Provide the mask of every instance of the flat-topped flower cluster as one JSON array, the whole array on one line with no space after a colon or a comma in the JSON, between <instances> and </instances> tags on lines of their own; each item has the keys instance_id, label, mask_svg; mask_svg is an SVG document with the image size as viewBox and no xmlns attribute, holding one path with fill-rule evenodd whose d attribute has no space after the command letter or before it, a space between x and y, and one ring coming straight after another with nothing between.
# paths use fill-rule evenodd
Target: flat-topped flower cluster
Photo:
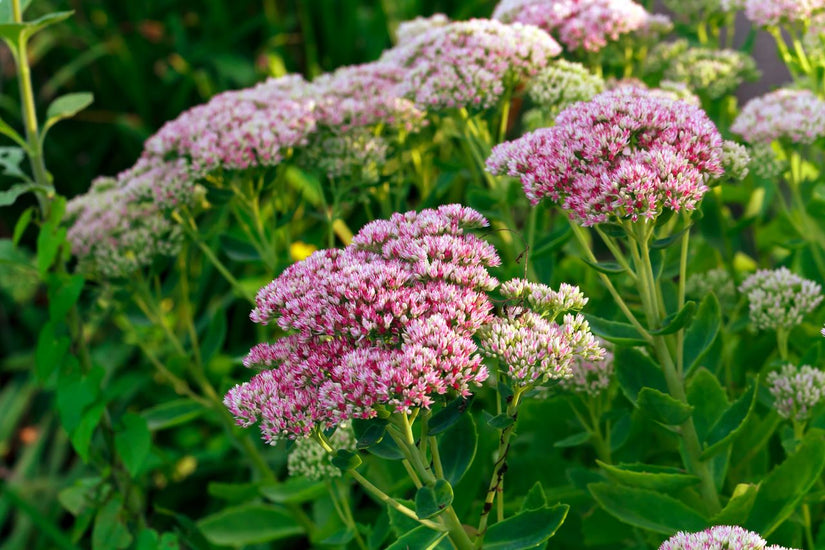
<instances>
[{"instance_id":1,"label":"flat-topped flower cluster","mask_svg":"<svg viewBox=\"0 0 825 550\"><path fill-rule=\"evenodd\" d=\"M712 527L703 531L694 533L680 532L666 541L660 546L659 550L789 550L777 545L770 545L758 534L740 527L720 525Z\"/></svg>"},{"instance_id":2,"label":"flat-topped flower cluster","mask_svg":"<svg viewBox=\"0 0 825 550\"><path fill-rule=\"evenodd\" d=\"M761 330L791 329L802 322L803 316L815 310L823 300L821 284L803 278L783 266L775 270L760 270L748 277L740 286L740 291L746 294L749 304L749 313L751 321L756 329Z\"/></svg>"},{"instance_id":3,"label":"flat-topped flower cluster","mask_svg":"<svg viewBox=\"0 0 825 550\"><path fill-rule=\"evenodd\" d=\"M731 131L742 136L748 142L754 144L766 144L776 140L785 140L795 143L808 143L825 136L825 102L809 90L780 89L749 101L744 107L731 126Z\"/></svg>"},{"instance_id":4,"label":"flat-topped flower cluster","mask_svg":"<svg viewBox=\"0 0 825 550\"><path fill-rule=\"evenodd\" d=\"M694 209L708 188L707 181L722 176L722 139L717 129L702 110L690 104L662 97L641 88L624 87L600 94L590 102L575 104L559 114L554 127L537 130L518 139L495 147L486 165L491 172L520 178L528 198L535 204L545 197L559 203L572 219L585 226L603 223L611 217L654 220L665 208L676 211Z\"/></svg>"}]
</instances>

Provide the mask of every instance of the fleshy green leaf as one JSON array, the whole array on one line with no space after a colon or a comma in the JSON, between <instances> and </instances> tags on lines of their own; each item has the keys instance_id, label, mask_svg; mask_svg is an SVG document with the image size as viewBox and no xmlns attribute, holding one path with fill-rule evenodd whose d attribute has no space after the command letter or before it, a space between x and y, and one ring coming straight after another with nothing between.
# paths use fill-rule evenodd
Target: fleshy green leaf
<instances>
[{"instance_id":1,"label":"fleshy green leaf","mask_svg":"<svg viewBox=\"0 0 825 550\"><path fill-rule=\"evenodd\" d=\"M607 512L625 523L670 536L678 531L699 531L707 527L707 521L700 513L678 500L665 494L645 489L622 486L608 483L591 483L588 488L595 499Z\"/></svg>"},{"instance_id":2,"label":"fleshy green leaf","mask_svg":"<svg viewBox=\"0 0 825 550\"><path fill-rule=\"evenodd\" d=\"M35 350L35 373L39 382L45 382L61 365L69 349L71 342L67 336L57 335L57 325L53 322L47 322L40 330Z\"/></svg>"},{"instance_id":3,"label":"fleshy green leaf","mask_svg":"<svg viewBox=\"0 0 825 550\"><path fill-rule=\"evenodd\" d=\"M372 419L354 419L352 422L353 431L357 442L355 446L359 449L367 449L376 445L384 439L386 432L388 421L382 418L374 418Z\"/></svg>"},{"instance_id":4,"label":"fleshy green leaf","mask_svg":"<svg viewBox=\"0 0 825 550\"><path fill-rule=\"evenodd\" d=\"M622 345L634 346L639 345L644 345L646 342L640 333L630 324L616 321L612 321L589 315L585 315L591 329L592 333L610 342Z\"/></svg>"},{"instance_id":5,"label":"fleshy green leaf","mask_svg":"<svg viewBox=\"0 0 825 550\"><path fill-rule=\"evenodd\" d=\"M490 426L500 430L502 430L513 424L516 421L513 417L505 413L500 414L489 418L487 422Z\"/></svg>"},{"instance_id":6,"label":"fleshy green leaf","mask_svg":"<svg viewBox=\"0 0 825 550\"><path fill-rule=\"evenodd\" d=\"M468 398L460 397L448 403L445 407L434 414L430 419L428 425L428 433L431 435L436 435L445 431L455 424L459 419L468 409L472 402L473 396Z\"/></svg>"},{"instance_id":7,"label":"fleshy green leaf","mask_svg":"<svg viewBox=\"0 0 825 550\"><path fill-rule=\"evenodd\" d=\"M698 367L688 381L686 391L688 402L694 406L693 418L695 427L700 441L704 441L710 429L729 406L725 390L714 374L703 367Z\"/></svg>"},{"instance_id":8,"label":"fleshy green leaf","mask_svg":"<svg viewBox=\"0 0 825 550\"><path fill-rule=\"evenodd\" d=\"M144 418L138 414L126 413L121 420L123 428L115 432L115 447L127 470L133 478L138 476L149 454L151 446L151 433Z\"/></svg>"},{"instance_id":9,"label":"fleshy green leaf","mask_svg":"<svg viewBox=\"0 0 825 550\"><path fill-rule=\"evenodd\" d=\"M49 304L49 314L51 318L57 320L65 317L80 297L85 281L81 275L63 276L55 276L49 278L48 292Z\"/></svg>"},{"instance_id":10,"label":"fleshy green leaf","mask_svg":"<svg viewBox=\"0 0 825 550\"><path fill-rule=\"evenodd\" d=\"M587 443L591 438L591 434L585 431L571 435L555 442L554 443L554 447L561 448L566 448L578 446Z\"/></svg>"},{"instance_id":11,"label":"fleshy green leaf","mask_svg":"<svg viewBox=\"0 0 825 550\"><path fill-rule=\"evenodd\" d=\"M704 442L704 449L701 456L704 461L723 450L731 443L745 425L748 418L755 406L758 383L754 383L728 408L709 430Z\"/></svg>"},{"instance_id":12,"label":"fleshy green leaf","mask_svg":"<svg viewBox=\"0 0 825 550\"><path fill-rule=\"evenodd\" d=\"M322 481L316 481L304 478L289 478L285 482L274 484L268 484L260 486L260 494L269 500L278 504L307 502L313 500L321 495L326 493L326 484Z\"/></svg>"},{"instance_id":13,"label":"fleshy green leaf","mask_svg":"<svg viewBox=\"0 0 825 550\"><path fill-rule=\"evenodd\" d=\"M675 468L644 464L628 464L610 465L597 460L597 462L611 479L621 484L633 487L668 493L673 492L698 484L701 480L696 476Z\"/></svg>"},{"instance_id":14,"label":"fleshy green leaf","mask_svg":"<svg viewBox=\"0 0 825 550\"><path fill-rule=\"evenodd\" d=\"M14 204L19 197L27 192L36 190L38 186L32 183L20 183L11 186L8 190L0 191L0 207L10 206L10 205Z\"/></svg>"},{"instance_id":15,"label":"fleshy green leaf","mask_svg":"<svg viewBox=\"0 0 825 550\"><path fill-rule=\"evenodd\" d=\"M5 147L0 147L0 173L11 178L26 180L25 181L30 184L34 184L28 176L22 169L21 164L25 161L26 153L21 147L7 146ZM13 187L3 193L10 193L18 185ZM10 200L7 204L0 204L0 206L5 206L14 202L14 200Z\"/></svg>"},{"instance_id":16,"label":"fleshy green leaf","mask_svg":"<svg viewBox=\"0 0 825 550\"><path fill-rule=\"evenodd\" d=\"M0 0L0 23L9 23L14 21L11 0ZM21 15L25 15L25 11L29 6L32 0L20 0L20 5Z\"/></svg>"},{"instance_id":17,"label":"fleshy green leaf","mask_svg":"<svg viewBox=\"0 0 825 550\"><path fill-rule=\"evenodd\" d=\"M488 528L484 541L483 548L487 550L520 550L534 548L551 538L563 523L569 510L569 505L559 504L554 506L524 511L495 524Z\"/></svg>"},{"instance_id":18,"label":"fleshy green leaf","mask_svg":"<svg viewBox=\"0 0 825 550\"><path fill-rule=\"evenodd\" d=\"M774 468L760 484L750 515L744 527L757 532L764 536L768 536L783 522L790 516L807 493L820 477L825 466L825 431L811 428L798 445L795 452L782 463Z\"/></svg>"},{"instance_id":19,"label":"fleshy green leaf","mask_svg":"<svg viewBox=\"0 0 825 550\"><path fill-rule=\"evenodd\" d=\"M622 273L626 271L624 267L619 264L615 262L592 262L585 258L579 258L586 264L597 271L609 275Z\"/></svg>"},{"instance_id":20,"label":"fleshy green leaf","mask_svg":"<svg viewBox=\"0 0 825 550\"><path fill-rule=\"evenodd\" d=\"M74 11L65 11L63 12L55 12L47 14L37 19L20 23L9 22L5 23L0 23L0 38L3 38L16 52L16 43L22 35L25 39L31 36L40 30L63 21L73 15Z\"/></svg>"},{"instance_id":21,"label":"fleshy green leaf","mask_svg":"<svg viewBox=\"0 0 825 550\"><path fill-rule=\"evenodd\" d=\"M712 518L711 523L715 525L741 525L745 523L755 502L756 496L759 490L759 486L755 484L738 484L734 490L733 494L728 502L722 510Z\"/></svg>"},{"instance_id":22,"label":"fleshy green leaf","mask_svg":"<svg viewBox=\"0 0 825 550\"><path fill-rule=\"evenodd\" d=\"M719 331L721 324L721 310L718 300L714 294L710 293L701 302L692 325L685 331L684 350L684 360L685 370L688 374L697 366L713 343Z\"/></svg>"},{"instance_id":23,"label":"fleshy green leaf","mask_svg":"<svg viewBox=\"0 0 825 550\"><path fill-rule=\"evenodd\" d=\"M447 432L440 437L438 443L441 462L443 469L444 476L451 484L456 485L467 471L474 460L477 448L478 440L476 425L471 415L466 414L459 417L458 422Z\"/></svg>"},{"instance_id":24,"label":"fleshy green leaf","mask_svg":"<svg viewBox=\"0 0 825 550\"><path fill-rule=\"evenodd\" d=\"M343 471L351 470L357 468L362 462L361 458L359 457L357 453L344 449L339 449L336 453L336 455L331 458L331 463L335 466Z\"/></svg>"},{"instance_id":25,"label":"fleshy green leaf","mask_svg":"<svg viewBox=\"0 0 825 550\"><path fill-rule=\"evenodd\" d=\"M696 303L688 300L680 311L667 317L662 321L662 325L659 329L649 331L654 335L666 335L674 333L689 325L693 319L697 308Z\"/></svg>"},{"instance_id":26,"label":"fleshy green leaf","mask_svg":"<svg viewBox=\"0 0 825 550\"><path fill-rule=\"evenodd\" d=\"M415 501L415 511L417 516L421 519L427 519L441 514L453 501L453 492L452 487L449 482L443 479L437 479L433 485L427 485L423 486L416 492Z\"/></svg>"},{"instance_id":27,"label":"fleshy green leaf","mask_svg":"<svg viewBox=\"0 0 825 550\"><path fill-rule=\"evenodd\" d=\"M690 417L693 410L692 406L677 400L665 393L649 387L644 387L640 389L637 398L637 406L648 414L656 421L666 425L677 426L682 424Z\"/></svg>"},{"instance_id":28,"label":"fleshy green leaf","mask_svg":"<svg viewBox=\"0 0 825 550\"><path fill-rule=\"evenodd\" d=\"M206 539L213 544L237 547L247 545L265 543L303 534L304 530L291 516L279 507L262 504L247 504L239 506L228 508L202 519L197 522L197 527Z\"/></svg>"},{"instance_id":29,"label":"fleshy green leaf","mask_svg":"<svg viewBox=\"0 0 825 550\"><path fill-rule=\"evenodd\" d=\"M432 550L447 536L446 532L435 531L425 526L419 526L406 533L385 549L388 550L409 550L413 549Z\"/></svg>"},{"instance_id":30,"label":"fleshy green leaf","mask_svg":"<svg viewBox=\"0 0 825 550\"><path fill-rule=\"evenodd\" d=\"M70 435L70 439L75 450L84 462L88 462L89 456L89 449L92 436L102 417L105 406L105 403L97 403L86 410L83 414L77 427Z\"/></svg>"},{"instance_id":31,"label":"fleshy green leaf","mask_svg":"<svg viewBox=\"0 0 825 550\"><path fill-rule=\"evenodd\" d=\"M636 349L623 347L617 347L614 354L614 363L618 381L623 392L630 401L635 403L642 388L647 387L658 390L663 393L667 392L667 385L663 375L657 364L648 356Z\"/></svg>"},{"instance_id":32,"label":"fleshy green leaf","mask_svg":"<svg viewBox=\"0 0 825 550\"><path fill-rule=\"evenodd\" d=\"M520 512L531 510L536 510L547 507L547 499L544 491L541 482L537 481L528 492L524 499L520 508Z\"/></svg>"}]
</instances>

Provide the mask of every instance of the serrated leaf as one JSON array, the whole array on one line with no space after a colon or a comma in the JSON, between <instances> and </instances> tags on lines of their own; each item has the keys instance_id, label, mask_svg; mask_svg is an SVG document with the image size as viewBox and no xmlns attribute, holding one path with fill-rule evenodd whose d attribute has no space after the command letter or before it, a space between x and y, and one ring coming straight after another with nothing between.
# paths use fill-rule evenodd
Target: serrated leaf
<instances>
[{"instance_id":1,"label":"serrated leaf","mask_svg":"<svg viewBox=\"0 0 825 550\"><path fill-rule=\"evenodd\" d=\"M688 300L680 311L665 318L662 322L661 328L649 331L653 335L666 335L674 333L689 325L693 319L697 308L696 303Z\"/></svg>"},{"instance_id":2,"label":"serrated leaf","mask_svg":"<svg viewBox=\"0 0 825 550\"><path fill-rule=\"evenodd\" d=\"M825 466L825 431L811 428L798 445L796 451L769 473L760 484L750 515L744 527L757 532L766 537L770 535L776 528L790 516L807 493L820 477Z\"/></svg>"},{"instance_id":3,"label":"serrated leaf","mask_svg":"<svg viewBox=\"0 0 825 550\"><path fill-rule=\"evenodd\" d=\"M663 393L668 391L665 379L658 365L648 356L636 349L623 347L617 347L614 353L614 362L617 378L624 394L631 402L635 403L642 388L647 387L658 390Z\"/></svg>"},{"instance_id":4,"label":"serrated leaf","mask_svg":"<svg viewBox=\"0 0 825 550\"><path fill-rule=\"evenodd\" d=\"M754 409L758 384L754 383L732 404L710 428L704 442L704 449L701 456L702 460L706 460L726 448L734 439L746 424L747 419Z\"/></svg>"},{"instance_id":5,"label":"serrated leaf","mask_svg":"<svg viewBox=\"0 0 825 550\"><path fill-rule=\"evenodd\" d=\"M638 463L611 465L598 460L596 461L612 480L627 486L667 493L675 492L698 484L701 480L696 476L675 468Z\"/></svg>"},{"instance_id":6,"label":"serrated leaf","mask_svg":"<svg viewBox=\"0 0 825 550\"><path fill-rule=\"evenodd\" d=\"M497 523L488 528L483 545L484 550L522 550L536 547L551 538L563 523L569 510L569 505L559 504L554 506L524 511Z\"/></svg>"},{"instance_id":7,"label":"serrated leaf","mask_svg":"<svg viewBox=\"0 0 825 550\"><path fill-rule=\"evenodd\" d=\"M247 504L228 508L199 520L196 525L205 538L212 544L231 546L235 547L270 542L303 534L304 530L288 513L278 507L262 504Z\"/></svg>"},{"instance_id":8,"label":"serrated leaf","mask_svg":"<svg viewBox=\"0 0 825 550\"><path fill-rule=\"evenodd\" d=\"M652 417L656 421L666 425L677 426L683 424L691 415L693 407L674 398L668 394L649 387L644 387L640 389L637 398L636 405Z\"/></svg>"},{"instance_id":9,"label":"serrated leaf","mask_svg":"<svg viewBox=\"0 0 825 550\"><path fill-rule=\"evenodd\" d=\"M643 345L647 342L638 331L631 324L603 319L592 315L584 315L589 324L592 333L610 342L618 344L634 346L639 345Z\"/></svg>"},{"instance_id":10,"label":"serrated leaf","mask_svg":"<svg viewBox=\"0 0 825 550\"><path fill-rule=\"evenodd\" d=\"M419 519L426 519L437 516L446 510L453 500L453 492L452 487L449 482L443 479L437 479L434 484L422 486L416 493L415 500L415 512Z\"/></svg>"},{"instance_id":11,"label":"serrated leaf","mask_svg":"<svg viewBox=\"0 0 825 550\"><path fill-rule=\"evenodd\" d=\"M595 499L607 512L627 524L670 536L678 531L698 532L707 527L707 521L700 513L673 497L646 489L636 488L607 483L591 483L587 487Z\"/></svg>"}]
</instances>

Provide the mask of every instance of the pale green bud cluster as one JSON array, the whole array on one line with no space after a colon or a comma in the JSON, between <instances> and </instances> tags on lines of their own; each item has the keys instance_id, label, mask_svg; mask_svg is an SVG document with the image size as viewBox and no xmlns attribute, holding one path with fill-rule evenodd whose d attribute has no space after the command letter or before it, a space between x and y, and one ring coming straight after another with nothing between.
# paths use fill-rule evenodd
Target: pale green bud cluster
<instances>
[{"instance_id":1,"label":"pale green bud cluster","mask_svg":"<svg viewBox=\"0 0 825 550\"><path fill-rule=\"evenodd\" d=\"M699 299L711 293L715 294L721 305L725 308L734 304L736 300L736 290L734 282L730 274L725 269L719 268L715 268L703 273L697 273L689 276L686 282L686 294L691 297Z\"/></svg>"},{"instance_id":2,"label":"pale green bud cluster","mask_svg":"<svg viewBox=\"0 0 825 550\"><path fill-rule=\"evenodd\" d=\"M722 161L725 172L725 177L730 181L742 181L748 174L750 165L752 160L748 148L733 141L727 140L723 142Z\"/></svg>"},{"instance_id":3,"label":"pale green bud cluster","mask_svg":"<svg viewBox=\"0 0 825 550\"><path fill-rule=\"evenodd\" d=\"M532 78L527 88L527 94L534 103L545 109L550 109L557 112L578 101L588 101L605 89L605 82L601 77L592 73L583 65L562 60L557 60L541 71Z\"/></svg>"},{"instance_id":4,"label":"pale green bud cluster","mask_svg":"<svg viewBox=\"0 0 825 550\"><path fill-rule=\"evenodd\" d=\"M341 477L342 471L331 463L330 456L318 442L311 438L300 438L295 440L294 445L288 457L287 464L289 476L303 476L312 480L318 481ZM336 451L342 449L351 451L355 450L356 441L351 427L347 424L340 424L334 433L328 438L331 445Z\"/></svg>"},{"instance_id":5,"label":"pale green bud cluster","mask_svg":"<svg viewBox=\"0 0 825 550\"><path fill-rule=\"evenodd\" d=\"M803 422L810 418L812 410L822 399L825 394L825 372L805 364L798 368L794 365L786 364L778 371L771 372L768 376L767 380L770 392L775 399L774 406L778 414L783 418Z\"/></svg>"}]
</instances>

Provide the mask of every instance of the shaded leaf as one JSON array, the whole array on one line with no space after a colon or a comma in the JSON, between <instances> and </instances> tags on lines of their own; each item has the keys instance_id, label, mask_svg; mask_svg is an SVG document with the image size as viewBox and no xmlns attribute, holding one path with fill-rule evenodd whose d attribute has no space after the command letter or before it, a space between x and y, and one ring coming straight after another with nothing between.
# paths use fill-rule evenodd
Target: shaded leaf
<instances>
[{"instance_id":1,"label":"shaded leaf","mask_svg":"<svg viewBox=\"0 0 825 550\"><path fill-rule=\"evenodd\" d=\"M536 547L551 538L563 523L569 510L569 505L559 504L554 506L524 511L497 523L488 528L482 547L486 550L522 550Z\"/></svg>"},{"instance_id":2,"label":"shaded leaf","mask_svg":"<svg viewBox=\"0 0 825 550\"><path fill-rule=\"evenodd\" d=\"M467 471L475 458L478 441L477 431L474 419L471 415L467 414L461 416L453 428L444 434L439 440L439 450L444 476L452 485L456 485Z\"/></svg>"},{"instance_id":3,"label":"shaded leaf","mask_svg":"<svg viewBox=\"0 0 825 550\"><path fill-rule=\"evenodd\" d=\"M607 483L591 483L588 488L595 499L607 512L627 524L667 535L671 535L678 531L699 531L707 527L707 521L700 513L673 497L646 489L628 487Z\"/></svg>"},{"instance_id":4,"label":"shaded leaf","mask_svg":"<svg viewBox=\"0 0 825 550\"><path fill-rule=\"evenodd\" d=\"M199 520L196 525L205 538L212 544L235 546L239 546L269 542L303 534L304 530L288 513L278 507L262 504L247 504L228 508Z\"/></svg>"},{"instance_id":5,"label":"shaded leaf","mask_svg":"<svg viewBox=\"0 0 825 550\"><path fill-rule=\"evenodd\" d=\"M640 488L663 492L674 492L698 484L701 480L696 476L675 468L637 463L631 464L610 465L598 460L596 461L612 480L627 486Z\"/></svg>"},{"instance_id":6,"label":"shaded leaf","mask_svg":"<svg viewBox=\"0 0 825 550\"><path fill-rule=\"evenodd\" d=\"M433 485L425 485L418 489L415 498L415 511L417 516L421 519L427 519L441 514L453 501L453 492L451 484L447 481L443 479L437 479Z\"/></svg>"},{"instance_id":7,"label":"shaded leaf","mask_svg":"<svg viewBox=\"0 0 825 550\"><path fill-rule=\"evenodd\" d=\"M648 414L656 421L666 425L676 426L680 425L690 418L693 407L672 397L668 394L649 387L644 387L640 389L637 398L637 406Z\"/></svg>"},{"instance_id":8,"label":"shaded leaf","mask_svg":"<svg viewBox=\"0 0 825 550\"><path fill-rule=\"evenodd\" d=\"M721 324L721 310L718 300L714 294L710 293L704 298L700 304L692 324L685 332L684 347L684 360L685 372L690 373L699 363L710 348L718 334Z\"/></svg>"}]
</instances>

